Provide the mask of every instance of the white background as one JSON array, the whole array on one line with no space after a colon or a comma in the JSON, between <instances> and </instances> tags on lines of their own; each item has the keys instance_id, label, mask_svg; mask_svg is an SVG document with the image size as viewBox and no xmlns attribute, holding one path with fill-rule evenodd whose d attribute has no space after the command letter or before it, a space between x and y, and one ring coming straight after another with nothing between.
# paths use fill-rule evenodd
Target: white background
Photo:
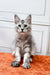
<instances>
[{"instance_id":1,"label":"white background","mask_svg":"<svg viewBox=\"0 0 50 75\"><path fill-rule=\"evenodd\" d=\"M50 0L0 0L0 52L10 52L10 48L9 50L11 44L12 44L13 39L15 34L14 27L15 26L14 23L14 14L17 14L21 19L25 19L29 13L30 14L32 15L32 34L36 43L37 49L37 54L44 55L50 55L50 41L49 43L50 37L49 38L50 34Z\"/></svg>"}]
</instances>

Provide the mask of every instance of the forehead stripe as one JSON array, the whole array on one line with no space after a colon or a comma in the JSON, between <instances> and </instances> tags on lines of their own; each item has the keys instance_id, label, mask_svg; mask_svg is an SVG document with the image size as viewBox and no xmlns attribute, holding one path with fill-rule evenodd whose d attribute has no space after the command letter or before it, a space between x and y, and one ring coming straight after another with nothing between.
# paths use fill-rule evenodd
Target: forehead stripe
<instances>
[{"instance_id":1,"label":"forehead stripe","mask_svg":"<svg viewBox=\"0 0 50 75\"><path fill-rule=\"evenodd\" d=\"M21 20L21 23L24 24L24 20Z\"/></svg>"}]
</instances>

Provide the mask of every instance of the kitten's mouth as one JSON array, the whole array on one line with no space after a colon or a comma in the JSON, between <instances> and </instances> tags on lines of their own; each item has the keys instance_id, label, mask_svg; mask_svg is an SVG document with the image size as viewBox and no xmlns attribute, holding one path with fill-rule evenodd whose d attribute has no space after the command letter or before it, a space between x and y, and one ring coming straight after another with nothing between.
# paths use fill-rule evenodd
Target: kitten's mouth
<instances>
[{"instance_id":1,"label":"kitten's mouth","mask_svg":"<svg viewBox=\"0 0 50 75\"><path fill-rule=\"evenodd\" d=\"M20 34L25 34L25 32L23 31L16 31Z\"/></svg>"},{"instance_id":2,"label":"kitten's mouth","mask_svg":"<svg viewBox=\"0 0 50 75\"><path fill-rule=\"evenodd\" d=\"M25 32L21 31L20 34L25 34Z\"/></svg>"},{"instance_id":3,"label":"kitten's mouth","mask_svg":"<svg viewBox=\"0 0 50 75\"><path fill-rule=\"evenodd\" d=\"M25 33L23 31L20 33Z\"/></svg>"},{"instance_id":4,"label":"kitten's mouth","mask_svg":"<svg viewBox=\"0 0 50 75\"><path fill-rule=\"evenodd\" d=\"M24 33L23 29L21 32L22 33Z\"/></svg>"}]
</instances>

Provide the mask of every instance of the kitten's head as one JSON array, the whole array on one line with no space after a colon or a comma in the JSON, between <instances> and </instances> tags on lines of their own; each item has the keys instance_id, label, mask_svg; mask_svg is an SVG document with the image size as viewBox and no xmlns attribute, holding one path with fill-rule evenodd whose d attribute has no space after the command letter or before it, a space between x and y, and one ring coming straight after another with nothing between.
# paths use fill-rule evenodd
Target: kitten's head
<instances>
[{"instance_id":1,"label":"kitten's head","mask_svg":"<svg viewBox=\"0 0 50 75\"><path fill-rule=\"evenodd\" d=\"M25 20L21 20L15 13L14 18L15 23L16 31L17 32L21 34L25 34L31 32L31 15L29 15Z\"/></svg>"}]
</instances>

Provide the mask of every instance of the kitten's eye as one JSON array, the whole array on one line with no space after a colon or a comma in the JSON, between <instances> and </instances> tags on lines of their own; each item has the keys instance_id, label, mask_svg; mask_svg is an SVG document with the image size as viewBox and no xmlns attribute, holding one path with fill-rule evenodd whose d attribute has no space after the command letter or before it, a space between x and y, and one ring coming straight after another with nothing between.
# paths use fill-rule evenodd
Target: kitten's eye
<instances>
[{"instance_id":1,"label":"kitten's eye","mask_svg":"<svg viewBox=\"0 0 50 75\"><path fill-rule=\"evenodd\" d=\"M27 25L24 25L24 27L27 27Z\"/></svg>"},{"instance_id":2,"label":"kitten's eye","mask_svg":"<svg viewBox=\"0 0 50 75\"><path fill-rule=\"evenodd\" d=\"M21 25L17 25L20 27L21 27Z\"/></svg>"}]
</instances>

